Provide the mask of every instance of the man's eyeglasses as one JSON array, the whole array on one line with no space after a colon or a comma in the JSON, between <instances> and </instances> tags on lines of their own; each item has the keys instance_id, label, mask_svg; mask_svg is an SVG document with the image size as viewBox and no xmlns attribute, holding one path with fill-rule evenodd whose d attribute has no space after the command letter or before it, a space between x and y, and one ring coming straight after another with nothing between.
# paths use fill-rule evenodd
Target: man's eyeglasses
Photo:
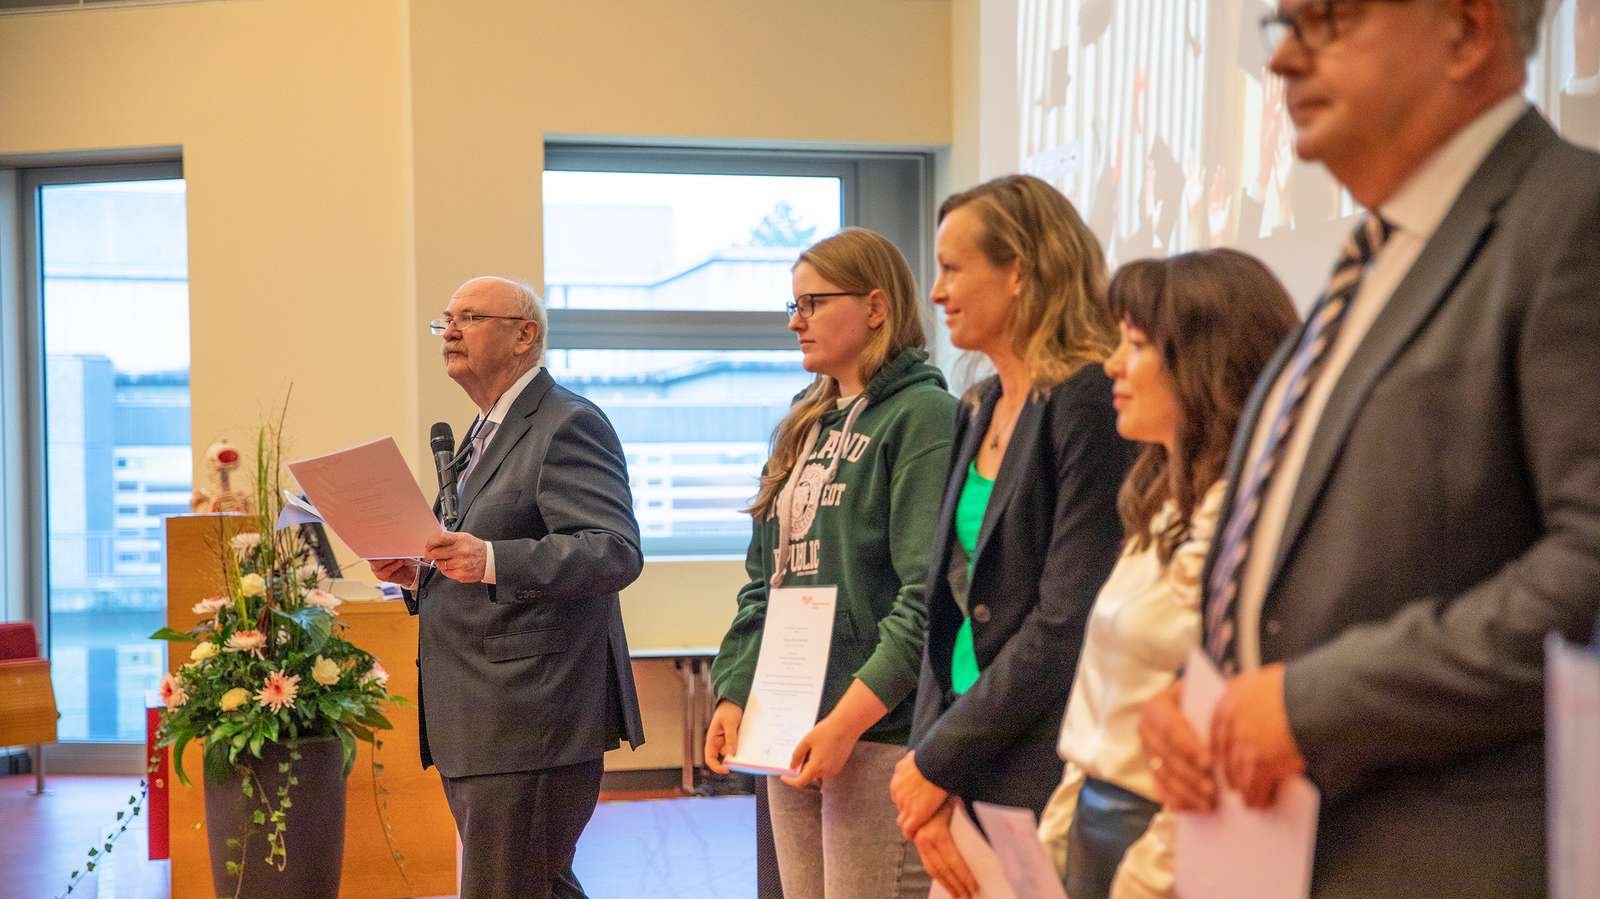
<instances>
[{"instance_id":1,"label":"man's eyeglasses","mask_svg":"<svg viewBox=\"0 0 1600 899\"><path fill-rule=\"evenodd\" d=\"M531 319L520 316L484 314L467 312L458 314L442 313L440 318L428 322L428 331L435 336L443 336L453 324L460 331L476 322L489 319L494 319L518 321L527 321Z\"/></svg>"},{"instance_id":2,"label":"man's eyeglasses","mask_svg":"<svg viewBox=\"0 0 1600 899\"><path fill-rule=\"evenodd\" d=\"M1292 35L1305 51L1314 53L1326 47L1339 37L1340 25L1348 22L1350 16L1361 4L1377 2L1407 2L1407 0L1315 0L1303 4L1292 12L1281 12L1262 16L1259 21L1260 35L1268 53L1275 53L1284 40Z\"/></svg>"},{"instance_id":3,"label":"man's eyeglasses","mask_svg":"<svg viewBox=\"0 0 1600 899\"><path fill-rule=\"evenodd\" d=\"M842 296L860 296L852 292L820 292L799 295L785 306L790 318L797 314L803 319L808 319L813 315L819 299Z\"/></svg>"}]
</instances>

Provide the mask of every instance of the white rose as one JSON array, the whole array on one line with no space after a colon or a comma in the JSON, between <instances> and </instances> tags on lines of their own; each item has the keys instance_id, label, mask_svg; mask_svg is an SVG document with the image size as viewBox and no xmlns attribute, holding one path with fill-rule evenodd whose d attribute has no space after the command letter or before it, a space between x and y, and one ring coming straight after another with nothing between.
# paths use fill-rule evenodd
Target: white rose
<instances>
[{"instance_id":1,"label":"white rose","mask_svg":"<svg viewBox=\"0 0 1600 899\"><path fill-rule=\"evenodd\" d=\"M240 590L243 595L249 597L260 597L266 595L266 587L264 579L258 574L252 573L240 577Z\"/></svg>"},{"instance_id":2,"label":"white rose","mask_svg":"<svg viewBox=\"0 0 1600 899\"><path fill-rule=\"evenodd\" d=\"M313 680L319 684L326 686L331 686L339 680L341 672L338 663L318 655L313 663L311 675Z\"/></svg>"},{"instance_id":3,"label":"white rose","mask_svg":"<svg viewBox=\"0 0 1600 899\"><path fill-rule=\"evenodd\" d=\"M190 655L191 661L200 662L218 655L219 650L216 643L211 641L203 641L195 646Z\"/></svg>"},{"instance_id":4,"label":"white rose","mask_svg":"<svg viewBox=\"0 0 1600 899\"><path fill-rule=\"evenodd\" d=\"M219 708L224 712L231 712L243 706L251 697L250 691L246 688L236 687L223 694L219 701Z\"/></svg>"}]
</instances>

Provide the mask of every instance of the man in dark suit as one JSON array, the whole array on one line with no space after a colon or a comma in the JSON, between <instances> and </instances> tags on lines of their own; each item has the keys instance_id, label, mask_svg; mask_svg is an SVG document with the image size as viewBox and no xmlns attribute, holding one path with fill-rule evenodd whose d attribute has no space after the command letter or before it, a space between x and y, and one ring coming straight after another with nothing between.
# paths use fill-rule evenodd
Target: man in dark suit
<instances>
[{"instance_id":1,"label":"man in dark suit","mask_svg":"<svg viewBox=\"0 0 1600 899\"><path fill-rule=\"evenodd\" d=\"M621 444L598 407L555 384L541 364L546 338L545 315L528 286L499 278L476 278L459 288L433 329L442 335L446 371L480 408L461 449L458 527L429 540L425 569L410 561L373 562L378 577L410 586L405 602L420 617L419 680L422 763L437 765L464 846L461 897L583 897L571 866L576 844L598 801L604 753L625 738L635 747L644 740L617 594L641 571L642 559Z\"/></svg>"},{"instance_id":2,"label":"man in dark suit","mask_svg":"<svg viewBox=\"0 0 1600 899\"><path fill-rule=\"evenodd\" d=\"M1206 572L1205 639L1209 653L1232 673L1205 747L1183 722L1172 692L1147 705L1141 729L1167 803L1180 809L1209 809L1215 800L1212 760L1251 805L1265 805L1285 778L1303 771L1322 791L1312 891L1315 896L1512 897L1544 895L1543 638L1551 631L1586 639L1600 605L1600 321L1600 157L1563 141L1521 97L1525 58L1535 50L1544 0L1282 2L1263 27L1274 45L1271 68L1284 78L1300 157L1322 162L1368 212L1343 251L1328 288L1258 384L1236 438L1227 474L1230 490Z\"/></svg>"}]
</instances>

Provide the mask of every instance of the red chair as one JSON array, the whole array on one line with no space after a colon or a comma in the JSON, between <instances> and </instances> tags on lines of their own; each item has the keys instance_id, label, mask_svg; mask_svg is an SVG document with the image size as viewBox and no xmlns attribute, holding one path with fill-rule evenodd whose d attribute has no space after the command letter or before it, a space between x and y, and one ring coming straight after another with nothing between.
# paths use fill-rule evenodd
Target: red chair
<instances>
[{"instance_id":1,"label":"red chair","mask_svg":"<svg viewBox=\"0 0 1600 899\"><path fill-rule=\"evenodd\" d=\"M38 642L32 622L0 623L0 746L30 745L37 792L43 792L45 783L42 743L56 743L58 714L51 680L49 660L40 657Z\"/></svg>"}]
</instances>

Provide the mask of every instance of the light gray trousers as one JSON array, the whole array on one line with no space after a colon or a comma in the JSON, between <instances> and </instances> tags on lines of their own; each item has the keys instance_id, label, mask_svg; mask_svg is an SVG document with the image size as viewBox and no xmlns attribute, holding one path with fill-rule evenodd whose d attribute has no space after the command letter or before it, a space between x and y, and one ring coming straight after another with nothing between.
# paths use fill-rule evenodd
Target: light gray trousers
<instances>
[{"instance_id":1,"label":"light gray trousers","mask_svg":"<svg viewBox=\"0 0 1600 899\"><path fill-rule=\"evenodd\" d=\"M902 836L896 822L897 811L888 793L894 767L906 752L905 747L860 741L838 776L800 789L783 784L777 777L769 777L768 788L773 831L785 899L926 899L931 885L915 847Z\"/></svg>"}]
</instances>

